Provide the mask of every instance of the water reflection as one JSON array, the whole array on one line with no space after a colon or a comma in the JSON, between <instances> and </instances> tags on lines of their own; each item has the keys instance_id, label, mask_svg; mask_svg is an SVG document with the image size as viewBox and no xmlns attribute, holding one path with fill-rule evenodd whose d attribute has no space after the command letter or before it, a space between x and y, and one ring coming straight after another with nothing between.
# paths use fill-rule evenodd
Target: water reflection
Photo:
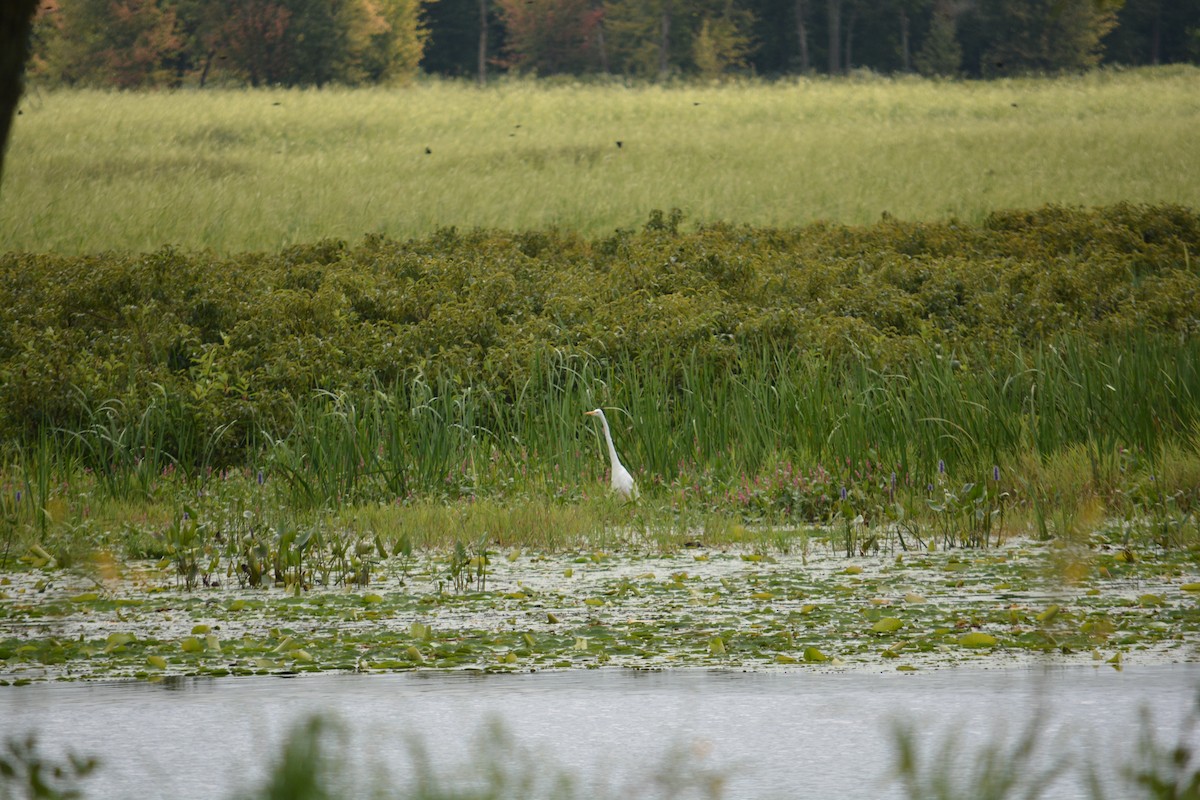
<instances>
[{"instance_id":1,"label":"water reflection","mask_svg":"<svg viewBox=\"0 0 1200 800\"><path fill-rule=\"evenodd\" d=\"M727 798L821 797L900 798L906 794L889 772L897 759L893 725L902 721L930 753L944 747L964 753L998 738L1010 742L1038 713L1044 725L1031 769L1049 768L1058 757L1099 763L1101 779L1111 784L1135 750L1139 713L1145 707L1164 738L1175 736L1200 683L1200 672L1191 665L1124 669L956 670L903 674L776 674L700 671L649 672L609 670L509 675L425 672L388 675L319 675L287 680L256 678L174 678L152 683L49 684L0 689L0 715L6 732L37 731L46 749L99 755L103 767L86 785L89 798L114 798L145 794L183 798L229 797L262 781L289 729L314 713L336 718L345 730L347 767L359 775L383 772L390 786L402 786L413 776L413 741L419 741L434 771L454 771L479 754L479 734L493 721L503 725L505 743L541 765L558 765L585 787L645 787L660 779L663 765L683 757L692 769L727 775ZM1052 797L1089 798L1079 771L1058 778Z\"/></svg>"}]
</instances>

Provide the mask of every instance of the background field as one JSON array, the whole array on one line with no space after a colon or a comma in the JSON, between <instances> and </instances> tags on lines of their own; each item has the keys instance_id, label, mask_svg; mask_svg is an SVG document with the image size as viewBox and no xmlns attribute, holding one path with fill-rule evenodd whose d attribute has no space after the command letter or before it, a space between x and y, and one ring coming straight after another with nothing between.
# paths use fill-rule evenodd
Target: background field
<instances>
[{"instance_id":1,"label":"background field","mask_svg":"<svg viewBox=\"0 0 1200 800\"><path fill-rule=\"evenodd\" d=\"M368 233L419 237L444 226L533 229L555 226L594 236L641 224L652 209L681 208L689 223L718 221L790 226L822 219L863 225L885 213L910 221L955 217L977 222L994 209L1036 207L1046 203L1101 205L1122 201L1200 204L1200 69L1173 67L1060 78L944 83L916 79L806 80L754 85L647 86L505 83L483 90L465 84L432 82L405 89L134 92L36 91L25 99L11 145L0 209L0 250L77 253L111 249L152 250L166 244L231 253L335 237L354 241Z\"/></svg>"}]
</instances>

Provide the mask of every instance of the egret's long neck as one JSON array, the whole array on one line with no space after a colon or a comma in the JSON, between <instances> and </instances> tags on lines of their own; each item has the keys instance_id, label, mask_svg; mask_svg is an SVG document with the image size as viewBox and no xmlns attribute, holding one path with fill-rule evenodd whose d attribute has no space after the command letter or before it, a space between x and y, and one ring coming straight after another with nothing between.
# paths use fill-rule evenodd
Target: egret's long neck
<instances>
[{"instance_id":1,"label":"egret's long neck","mask_svg":"<svg viewBox=\"0 0 1200 800\"><path fill-rule=\"evenodd\" d=\"M616 467L620 464L617 454L606 418L602 416L601 422L614 472Z\"/></svg>"}]
</instances>

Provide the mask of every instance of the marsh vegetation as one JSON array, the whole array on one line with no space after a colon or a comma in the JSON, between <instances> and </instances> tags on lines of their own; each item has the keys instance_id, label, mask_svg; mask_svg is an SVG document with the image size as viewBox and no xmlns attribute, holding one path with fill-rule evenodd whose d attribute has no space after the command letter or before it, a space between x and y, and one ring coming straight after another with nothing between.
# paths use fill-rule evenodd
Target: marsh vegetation
<instances>
[{"instance_id":1,"label":"marsh vegetation","mask_svg":"<svg viewBox=\"0 0 1200 800\"><path fill-rule=\"evenodd\" d=\"M0 227L0 519L0 678L9 683L86 678L172 679L335 672L703 667L760 671L929 670L970 664L1091 663L1102 669L1195 658L1200 586L1200 284L1193 70L1183 68L977 84L881 80L634 88L506 83L484 92L436 82L401 91L114 94L58 90L33 96L15 142ZM583 412L601 406L642 495L633 504L609 496L604 445ZM1139 783L1150 797L1194 796L1194 773L1150 748ZM931 775L899 732L900 768L912 796L978 796ZM310 726L287 751L314 766L322 729ZM1016 791L1007 774L979 774L999 798ZM14 758L35 758L31 744L16 742Z\"/></svg>"}]
</instances>

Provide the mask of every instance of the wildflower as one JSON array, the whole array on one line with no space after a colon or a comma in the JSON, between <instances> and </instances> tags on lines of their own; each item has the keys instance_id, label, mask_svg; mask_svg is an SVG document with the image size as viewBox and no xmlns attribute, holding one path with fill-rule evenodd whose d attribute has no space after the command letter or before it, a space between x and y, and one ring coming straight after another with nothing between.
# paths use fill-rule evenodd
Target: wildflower
<instances>
[{"instance_id":1,"label":"wildflower","mask_svg":"<svg viewBox=\"0 0 1200 800\"><path fill-rule=\"evenodd\" d=\"M943 459L939 459L938 466L938 470L939 474L945 474L945 463Z\"/></svg>"},{"instance_id":2,"label":"wildflower","mask_svg":"<svg viewBox=\"0 0 1200 800\"><path fill-rule=\"evenodd\" d=\"M994 465L993 470L993 480L998 482L1000 478L1000 470L998 465Z\"/></svg>"},{"instance_id":3,"label":"wildflower","mask_svg":"<svg viewBox=\"0 0 1200 800\"><path fill-rule=\"evenodd\" d=\"M19 488L18 490L17 488L15 498L17 503L20 503L22 499L22 492Z\"/></svg>"},{"instance_id":4,"label":"wildflower","mask_svg":"<svg viewBox=\"0 0 1200 800\"><path fill-rule=\"evenodd\" d=\"M264 482L264 475L262 470L259 470L257 474L257 483L261 486Z\"/></svg>"},{"instance_id":5,"label":"wildflower","mask_svg":"<svg viewBox=\"0 0 1200 800\"><path fill-rule=\"evenodd\" d=\"M842 500L846 500L848 495L847 488L843 486L840 491L840 495Z\"/></svg>"}]
</instances>

